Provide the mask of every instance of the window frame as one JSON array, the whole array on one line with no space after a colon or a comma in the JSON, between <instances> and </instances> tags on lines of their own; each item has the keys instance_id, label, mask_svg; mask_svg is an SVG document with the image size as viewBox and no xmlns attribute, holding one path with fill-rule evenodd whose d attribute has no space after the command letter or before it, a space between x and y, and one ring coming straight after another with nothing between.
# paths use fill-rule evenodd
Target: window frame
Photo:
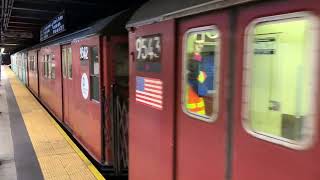
<instances>
[{"instance_id":1,"label":"window frame","mask_svg":"<svg viewBox=\"0 0 320 180\"><path fill-rule=\"evenodd\" d=\"M184 32L183 36L182 45L182 72L181 77L182 75L181 94L181 101L182 111L187 115L202 122L212 123L216 121L218 119L220 110L220 77L221 69L220 64L221 58L220 54L221 46L221 32L218 27L217 25L208 25L204 26L192 28L191 28ZM216 97L216 101L212 103L214 104L216 103L217 110L209 117L210 116L203 116L195 113L189 112L185 105L186 104L185 95L187 81L186 74L186 69L187 65L186 61L187 57L187 50L188 44L186 43L187 41L188 35L191 33L203 31L207 31L211 30L216 31L219 35L217 42L218 45L214 52L215 52L215 64L214 62L215 68L215 72L214 84L216 88L216 95L212 97Z\"/></svg>"},{"instance_id":2,"label":"window frame","mask_svg":"<svg viewBox=\"0 0 320 180\"><path fill-rule=\"evenodd\" d=\"M242 125L246 132L256 138L272 143L296 150L304 150L310 148L314 144L315 134L317 133L316 129L316 118L315 114L316 110L316 101L311 97L316 97L316 93L318 88L318 80L317 75L319 71L317 59L320 56L317 52L319 45L317 41L319 36L317 35L319 27L319 20L316 15L309 12L293 12L295 13L290 13L271 16L267 16L256 18L249 23L246 27L245 31L243 61L242 73L243 77L242 83L246 84L241 87L242 91L241 108L242 106L241 115L241 119ZM309 116L306 117L305 121L302 126L303 139L297 141L288 139L283 137L261 132L258 132L251 127L250 122L249 114L250 104L250 92L251 78L252 68L251 63L253 59L254 46L252 44L254 37L254 30L257 25L262 23L265 24L290 21L300 19L308 20L312 26L311 31L309 28L311 35L309 40L311 49L310 50L310 63L313 68L310 73L311 76L310 81L313 85L311 86L309 95L311 105L310 108Z\"/></svg>"}]
</instances>

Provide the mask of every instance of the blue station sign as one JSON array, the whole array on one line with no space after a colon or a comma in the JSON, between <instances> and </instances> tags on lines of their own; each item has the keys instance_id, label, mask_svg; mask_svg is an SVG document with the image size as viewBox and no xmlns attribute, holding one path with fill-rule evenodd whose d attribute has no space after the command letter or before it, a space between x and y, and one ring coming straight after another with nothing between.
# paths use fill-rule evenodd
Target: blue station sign
<instances>
[{"instance_id":1,"label":"blue station sign","mask_svg":"<svg viewBox=\"0 0 320 180\"><path fill-rule=\"evenodd\" d=\"M51 37L55 36L55 35L65 31L65 15L64 11L60 13L58 15L51 20L51 21L41 28L40 33L40 41L43 41Z\"/></svg>"}]
</instances>

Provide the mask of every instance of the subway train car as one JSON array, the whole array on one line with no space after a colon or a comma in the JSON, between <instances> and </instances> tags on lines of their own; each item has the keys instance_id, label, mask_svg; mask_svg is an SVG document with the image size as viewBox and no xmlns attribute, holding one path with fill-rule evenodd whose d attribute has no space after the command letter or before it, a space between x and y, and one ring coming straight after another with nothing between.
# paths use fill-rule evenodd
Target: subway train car
<instances>
[{"instance_id":1,"label":"subway train car","mask_svg":"<svg viewBox=\"0 0 320 180\"><path fill-rule=\"evenodd\" d=\"M129 35L124 30L125 22L131 14L120 13L98 22L93 26L51 41L40 44L28 49L28 67L27 86L90 154L99 163L112 168L112 172L119 174L129 166L129 180L192 180L196 179L213 180L267 180L271 179L292 180L318 180L320 176L318 167L320 159L319 128L319 82L318 75L320 6L316 0L214 0L184 0L183 2L168 0L150 0L133 14L126 26ZM18 75L22 64L20 52L12 56L12 62L16 64L15 70ZM128 110L129 108L129 135L127 130ZM127 154L129 150L129 163Z\"/></svg>"},{"instance_id":2,"label":"subway train car","mask_svg":"<svg viewBox=\"0 0 320 180\"><path fill-rule=\"evenodd\" d=\"M186 0L182 1L164 0L151 0L136 11L127 25L129 32L130 65L129 120L129 180L224 180L316 180L320 179L319 163L320 159L319 128L319 24L320 8L318 0L271 0L267 1L241 0Z\"/></svg>"},{"instance_id":3,"label":"subway train car","mask_svg":"<svg viewBox=\"0 0 320 180\"><path fill-rule=\"evenodd\" d=\"M103 171L109 175L120 175L127 174L128 154L127 120L128 78L128 71L129 67L128 58L128 38L125 24L132 13L131 11L127 10L98 21L89 27L80 30L70 34L39 44L17 53L11 56L13 69L21 80L24 81L20 74L28 73L28 81L27 86L30 90L52 114L73 136L99 165ZM22 69L26 64L28 64L28 68Z\"/></svg>"},{"instance_id":4,"label":"subway train car","mask_svg":"<svg viewBox=\"0 0 320 180\"><path fill-rule=\"evenodd\" d=\"M26 85L28 82L27 65L27 52L24 50L17 53L16 53L13 55L11 55L11 67L12 69L16 74L21 81Z\"/></svg>"}]
</instances>

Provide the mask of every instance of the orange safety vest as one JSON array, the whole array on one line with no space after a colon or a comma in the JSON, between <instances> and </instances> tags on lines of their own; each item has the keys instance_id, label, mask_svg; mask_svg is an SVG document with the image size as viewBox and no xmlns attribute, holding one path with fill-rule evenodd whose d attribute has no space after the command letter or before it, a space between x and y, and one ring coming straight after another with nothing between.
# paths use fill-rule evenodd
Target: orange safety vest
<instances>
[{"instance_id":1,"label":"orange safety vest","mask_svg":"<svg viewBox=\"0 0 320 180\"><path fill-rule=\"evenodd\" d=\"M206 114L205 109L205 104L203 98L199 97L189 85L187 88L187 102L186 107L188 110L189 111L197 114L204 115Z\"/></svg>"}]
</instances>

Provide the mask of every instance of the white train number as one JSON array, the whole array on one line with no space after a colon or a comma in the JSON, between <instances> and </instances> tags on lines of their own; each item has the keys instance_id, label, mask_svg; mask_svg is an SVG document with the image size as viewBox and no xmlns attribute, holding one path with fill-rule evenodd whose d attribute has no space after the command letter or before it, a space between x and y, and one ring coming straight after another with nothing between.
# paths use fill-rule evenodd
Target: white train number
<instances>
[{"instance_id":1,"label":"white train number","mask_svg":"<svg viewBox=\"0 0 320 180\"><path fill-rule=\"evenodd\" d=\"M141 37L137 38L136 41L136 59L139 61L152 62L156 62L160 60L161 46L160 40L161 41L160 35L151 35L153 36Z\"/></svg>"},{"instance_id":2,"label":"white train number","mask_svg":"<svg viewBox=\"0 0 320 180\"><path fill-rule=\"evenodd\" d=\"M80 49L80 59L83 60L88 60L89 47L85 46L81 46Z\"/></svg>"}]
</instances>

